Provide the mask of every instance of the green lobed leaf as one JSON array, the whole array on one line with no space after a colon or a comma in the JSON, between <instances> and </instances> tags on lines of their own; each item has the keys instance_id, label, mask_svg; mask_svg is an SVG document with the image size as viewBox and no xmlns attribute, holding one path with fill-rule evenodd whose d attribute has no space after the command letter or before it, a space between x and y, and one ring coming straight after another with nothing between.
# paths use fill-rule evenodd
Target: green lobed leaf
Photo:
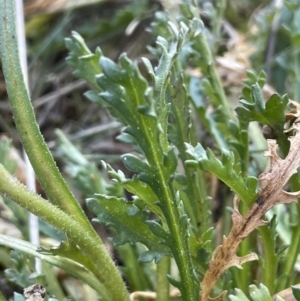
<instances>
[{"instance_id":1,"label":"green lobed leaf","mask_svg":"<svg viewBox=\"0 0 300 301\"><path fill-rule=\"evenodd\" d=\"M250 299L239 289L235 289L235 293L233 296L232 294L227 297L232 301L251 301L249 300L256 301L272 301L273 299L270 294L267 287L262 284L259 284L259 286L254 285L250 285L249 288L249 292L251 299ZM275 301L283 301L285 300L278 296L276 296Z\"/></svg>"},{"instance_id":2,"label":"green lobed leaf","mask_svg":"<svg viewBox=\"0 0 300 301\"><path fill-rule=\"evenodd\" d=\"M244 160L245 149L248 149L248 140L246 144L242 138L241 133L242 129L232 120L224 113L224 107L219 105L219 97L216 93L211 84L207 79L200 79L193 77L190 82L190 92L192 100L194 103L201 120L206 128L210 133L215 140L219 149L225 148L233 150L242 158L241 161ZM207 111L207 106L213 103L217 107L212 110ZM203 99L203 94L209 98L210 104L206 103L204 97ZM199 90L199 84L202 87Z\"/></svg>"},{"instance_id":3,"label":"green lobed leaf","mask_svg":"<svg viewBox=\"0 0 300 301\"><path fill-rule=\"evenodd\" d=\"M248 177L245 179L242 178L241 174L236 173L234 169L234 157L232 152L223 149L222 152L221 160L217 159L212 151L210 150L205 151L199 142L195 148L190 145L186 143L187 153L191 155L194 160L188 160L185 162L186 164L194 167L198 166L202 169L206 170L215 175L221 180L237 194L241 200L243 200L248 206L254 201L257 196L257 184L258 180L254 177Z\"/></svg>"},{"instance_id":4,"label":"green lobed leaf","mask_svg":"<svg viewBox=\"0 0 300 301\"><path fill-rule=\"evenodd\" d=\"M66 59L68 63L74 70L74 75L80 78L83 78L93 86L93 88L99 91L99 86L96 81L95 75L101 72L99 65L99 59L102 55L100 48L96 49L95 53L92 53L86 45L84 40L77 32L73 31L71 38L66 38L65 40L66 46L69 50L69 55Z\"/></svg>"},{"instance_id":5,"label":"green lobed leaf","mask_svg":"<svg viewBox=\"0 0 300 301\"><path fill-rule=\"evenodd\" d=\"M165 219L162 213L160 208L156 205L157 197L149 185L141 181L135 176L131 179L126 178L123 172L119 169L117 173L109 164L102 162L108 173L111 177L121 183L124 188L129 192L136 196L144 202L145 202L149 209L151 211L161 218L164 223ZM132 198L135 200L137 199L134 197Z\"/></svg>"},{"instance_id":6,"label":"green lobed leaf","mask_svg":"<svg viewBox=\"0 0 300 301\"><path fill-rule=\"evenodd\" d=\"M258 287L255 285L250 285L249 288L249 293L253 301L271 301L273 300L272 297L271 297L267 287L262 284L261 283Z\"/></svg>"},{"instance_id":7,"label":"green lobed leaf","mask_svg":"<svg viewBox=\"0 0 300 301\"><path fill-rule=\"evenodd\" d=\"M251 99L247 100L243 99L239 101L243 106L236 108L236 112L239 116L245 120L252 121L256 121L262 124L270 126L274 131L277 136L281 136L284 129L283 126L285 122L285 111L287 107L288 101L288 95L281 96L274 94L266 101L263 99L262 90L258 83L257 83L252 86Z\"/></svg>"},{"instance_id":8,"label":"green lobed leaf","mask_svg":"<svg viewBox=\"0 0 300 301\"><path fill-rule=\"evenodd\" d=\"M162 149L158 139L159 135L160 129L153 106L152 92L146 81L141 75L136 65L124 54L120 56L120 66L119 66L107 58L101 56L100 65L104 73L97 77L97 81L102 88L106 91L99 94L106 103L114 116L127 126L124 131L127 134L131 135L140 147L151 165L157 159L153 157L153 153L157 153L157 157L163 157L162 153Z\"/></svg>"},{"instance_id":9,"label":"green lobed leaf","mask_svg":"<svg viewBox=\"0 0 300 301\"><path fill-rule=\"evenodd\" d=\"M141 256L140 260L147 260L147 262L154 260L158 262L164 255L171 256L171 252L168 247L160 243L161 239L154 234L146 223L145 221L147 217L144 212L139 210L134 204L128 202L124 199L114 197L110 197L102 195L96 195L96 198L87 199L87 206L97 217L92 220L111 227L112 227L117 233L112 242L116 245L128 243L135 243L140 242L147 246L149 250L146 255ZM169 237L165 236L164 244L170 245Z\"/></svg>"},{"instance_id":10,"label":"green lobed leaf","mask_svg":"<svg viewBox=\"0 0 300 301\"><path fill-rule=\"evenodd\" d=\"M179 28L172 22L168 22L168 27L170 31L172 39L170 43L163 36L158 36L156 43L161 51L161 54L158 65L155 69L151 68L151 64L148 59L144 59L145 64L150 76L154 79L154 94L155 108L162 131L160 133L160 140L163 150L166 152L168 148L168 143L167 134L169 107L165 99L166 89L170 79L171 69L175 60L182 49L182 47L194 37L202 33L204 27L201 20L195 18L190 20L188 24L181 22Z\"/></svg>"}]
</instances>

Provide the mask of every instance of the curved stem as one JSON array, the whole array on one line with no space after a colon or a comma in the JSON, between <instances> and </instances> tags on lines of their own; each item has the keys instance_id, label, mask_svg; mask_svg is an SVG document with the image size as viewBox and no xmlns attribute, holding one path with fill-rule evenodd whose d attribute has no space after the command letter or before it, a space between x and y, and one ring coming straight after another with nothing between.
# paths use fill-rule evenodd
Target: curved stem
<instances>
[{"instance_id":1,"label":"curved stem","mask_svg":"<svg viewBox=\"0 0 300 301\"><path fill-rule=\"evenodd\" d=\"M83 281L101 295L104 300L110 300L111 296L101 282L91 273L83 266L74 261L64 257L57 256L45 255L40 252L37 252L37 247L29 242L13 237L8 236L0 233L0 245L17 250L40 259L49 264L58 267L63 270Z\"/></svg>"},{"instance_id":2,"label":"curved stem","mask_svg":"<svg viewBox=\"0 0 300 301\"><path fill-rule=\"evenodd\" d=\"M20 183L7 172L4 167L0 164L0 194L9 198L27 210L36 215L54 227L63 232L64 232L73 243L79 246L83 253L92 260L99 269L98 278L103 284L111 295L111 300L129 300L129 296L125 286L119 273L103 244L99 244L94 238L93 232L88 232L76 219L76 217L71 217L56 206L48 202L39 196L33 193Z\"/></svg>"},{"instance_id":3,"label":"curved stem","mask_svg":"<svg viewBox=\"0 0 300 301\"><path fill-rule=\"evenodd\" d=\"M3 70L5 76L7 92L9 97L16 126L27 154L41 184L49 198L56 205L65 212L76 217L81 224L89 231L94 231L91 226L82 209L75 198L61 175L38 127L33 109L24 80L19 60L17 40L16 35L14 9L14 1L6 0L0 0L0 52Z\"/></svg>"}]
</instances>

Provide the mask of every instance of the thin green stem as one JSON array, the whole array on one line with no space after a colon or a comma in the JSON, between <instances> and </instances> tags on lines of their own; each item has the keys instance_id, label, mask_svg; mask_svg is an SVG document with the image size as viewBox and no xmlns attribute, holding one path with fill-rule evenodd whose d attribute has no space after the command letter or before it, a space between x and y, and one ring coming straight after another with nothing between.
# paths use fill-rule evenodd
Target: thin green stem
<instances>
[{"instance_id":1,"label":"thin green stem","mask_svg":"<svg viewBox=\"0 0 300 301\"><path fill-rule=\"evenodd\" d=\"M227 6L227 0L219 0L216 5L216 16L215 20L211 20L213 21L213 31L216 38L215 47L214 55L218 50L221 42L221 33L222 23L224 15L225 10Z\"/></svg>"},{"instance_id":2,"label":"thin green stem","mask_svg":"<svg viewBox=\"0 0 300 301\"><path fill-rule=\"evenodd\" d=\"M27 154L40 182L49 198L56 205L65 212L76 217L78 220L87 231L94 231L80 206L61 175L38 127L34 112L24 80L19 60L18 47L16 37L14 10L14 1L6 0L0 0L0 41L0 52L3 70L5 76L7 92L9 97L16 126Z\"/></svg>"},{"instance_id":3,"label":"thin green stem","mask_svg":"<svg viewBox=\"0 0 300 301\"><path fill-rule=\"evenodd\" d=\"M258 230L261 236L263 246L264 254L263 264L262 271L262 283L267 286L272 295L275 291L275 287L276 273L278 266L278 258L274 252L275 248L275 243L274 236L269 234L271 233L267 227L259 227Z\"/></svg>"},{"instance_id":4,"label":"thin green stem","mask_svg":"<svg viewBox=\"0 0 300 301\"><path fill-rule=\"evenodd\" d=\"M291 281L294 269L295 264L299 253L300 247L300 223L298 222L292 229L291 242L286 254L281 273L285 275L285 279L281 280L277 288L279 291L288 287L292 284ZM300 215L300 206L298 203L297 208L297 212L299 218Z\"/></svg>"},{"instance_id":5,"label":"thin green stem","mask_svg":"<svg viewBox=\"0 0 300 301\"><path fill-rule=\"evenodd\" d=\"M76 219L76 217L71 217L56 206L48 202L44 199L33 193L20 183L8 173L2 165L0 165L0 194L9 198L27 210L36 215L54 227L63 232L64 232L73 243L79 246L83 253L92 260L99 269L97 276L110 294L112 300L129 300L129 296L125 286L121 277L111 258L106 250L104 245L99 243L94 238L93 232L88 232Z\"/></svg>"},{"instance_id":6,"label":"thin green stem","mask_svg":"<svg viewBox=\"0 0 300 301\"><path fill-rule=\"evenodd\" d=\"M295 49L293 53L294 59L294 72L295 76L294 83L294 99L299 102L300 100L300 57L299 48L297 47L295 47Z\"/></svg>"},{"instance_id":7,"label":"thin green stem","mask_svg":"<svg viewBox=\"0 0 300 301\"><path fill-rule=\"evenodd\" d=\"M150 165L153 169L155 177L155 182L151 187L156 194L158 199L161 204L161 208L164 214L169 231L172 245L172 252L178 267L181 280L181 289L182 299L185 301L194 301L199 300L199 284L194 275L190 250L188 243L188 236L186 228L180 224L184 217L180 215L178 206L181 206L176 202L173 186L170 180L170 175L163 164L168 145L160 145L158 149L157 146L153 141L153 134L149 129L144 118L142 118L139 127L145 129L144 133L144 140L148 141L147 148L144 152ZM135 94L135 99L139 98L136 87L131 79L130 83L131 89ZM166 136L164 132L162 128L162 135ZM157 99L157 101L163 101L163 99ZM164 144L164 142L160 140L160 143ZM162 92L160 92L162 98Z\"/></svg>"},{"instance_id":8,"label":"thin green stem","mask_svg":"<svg viewBox=\"0 0 300 301\"><path fill-rule=\"evenodd\" d=\"M216 96L217 103L214 105L223 105L223 113L229 117L227 118L231 118L232 116L228 102L222 85L215 65L213 56L208 44L204 32L195 38L194 47L200 55L200 59L199 63L201 70L207 77L213 89Z\"/></svg>"},{"instance_id":9,"label":"thin green stem","mask_svg":"<svg viewBox=\"0 0 300 301\"><path fill-rule=\"evenodd\" d=\"M291 276L293 273L295 264L299 253L300 247L300 224L298 221L294 227L292 227L292 232L290 244L286 254L285 259L283 262L282 270L281 274L285 274L286 275L285 280L280 282L276 290L280 290L284 289L292 284L291 281L292 277ZM300 189L300 185L299 178L298 174L296 174L291 177L290 181L292 188L293 191L299 191ZM297 217L299 220L300 212L300 206L298 203L297 205Z\"/></svg>"},{"instance_id":10,"label":"thin green stem","mask_svg":"<svg viewBox=\"0 0 300 301\"><path fill-rule=\"evenodd\" d=\"M156 281L157 285L156 289L157 295L156 301L168 301L169 299L170 293L169 286L170 288L169 282L166 276L166 275L170 273L170 257L165 257L161 259L161 261L157 264Z\"/></svg>"},{"instance_id":11,"label":"thin green stem","mask_svg":"<svg viewBox=\"0 0 300 301\"><path fill-rule=\"evenodd\" d=\"M180 221L182 218L179 213L178 205L168 183L168 179L165 178L165 175L159 160L156 160L157 178L158 189L156 190L160 200L164 205L162 209L166 218L167 223L174 248L172 251L174 257L177 264L181 280L181 290L182 300L187 301L194 301L199 300L199 285L194 276L191 256L187 238L188 238L185 227L180 226Z\"/></svg>"}]
</instances>

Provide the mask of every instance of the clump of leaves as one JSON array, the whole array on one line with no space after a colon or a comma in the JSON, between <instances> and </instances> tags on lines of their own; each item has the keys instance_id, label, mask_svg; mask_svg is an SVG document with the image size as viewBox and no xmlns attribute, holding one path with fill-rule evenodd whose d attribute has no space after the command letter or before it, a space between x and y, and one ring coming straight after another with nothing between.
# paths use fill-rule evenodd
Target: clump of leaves
<instances>
[{"instance_id":1,"label":"clump of leaves","mask_svg":"<svg viewBox=\"0 0 300 301\"><path fill-rule=\"evenodd\" d=\"M134 145L134 152L120 156L124 166L134 174L131 178L104 162L104 166L110 176L124 190L117 194L101 185L87 185L86 179L90 170L98 176L94 166L76 153L77 158L73 163L82 162L81 174L85 175L83 180L75 174L86 194L95 189L96 195L87 199L87 206L96 216L93 221L109 226L117 232L112 241L115 245L142 243L145 247L138 253L138 260L143 263L156 262L156 297L161 300L169 299L169 282L177 288L176 295L180 292L182 300L212 300L211 295L219 293L213 300L221 300L234 285L225 279L222 284L217 283L221 276L232 266L241 268L244 263L258 259L258 255L250 252L250 246L238 257L238 252L242 243L254 230L268 224L263 220L264 214L278 204L285 204L297 201L300 194L295 184L290 192L285 187L300 165L300 140L299 107L297 103L289 102L296 110L288 112L288 96L273 95L267 102L263 97L262 88L266 79L264 74L249 73L236 117L230 107L215 66L212 52L207 41L203 23L199 18L197 7L187 1L180 6L181 14L178 21L169 21L168 15L158 14L154 30L164 32L164 37L158 36L152 52L158 56L157 67L147 58L142 59L150 81L141 72L137 64L122 53L117 64L107 57L97 48L94 54L89 50L81 36L75 32L65 41L70 52L68 61L74 69L75 75L87 80L95 90L85 93L91 101L109 109L112 115L124 125L120 140ZM13 183L8 187L0 182L0 191L66 233L68 240L58 248L42 249L40 253L49 256L67 257L71 262L79 265L88 275L87 281L95 287L105 300L121 298L128 300L128 295L100 240L95 233L63 181L58 182L66 197L57 192L55 184L60 175L56 169L51 170L52 160L47 154L48 169L40 166L35 154L43 158L41 148L32 152L33 162L47 193L55 206L29 193L0 168L6 183ZM213 251L211 208L206 174L217 178L226 188L226 198L233 198L232 227L219 246ZM255 138L249 132L250 122L257 122L271 128L274 139L268 140L268 149L264 154L270 158L270 169L257 178L251 175L251 154L249 150L249 139L255 145ZM183 71L190 62L200 68L203 76L198 81L204 101L200 102L191 99L186 86L191 84L191 78ZM261 232L266 255L261 260L265 267L274 255L274 236L270 245L263 230ZM205 137L200 143L195 129L197 116L211 138L211 150L207 146ZM251 286L250 296L255 301L258 295L267 300L271 295L263 285L258 288ZM264 269L262 280L268 282L270 292L274 290L277 272L267 277ZM176 264L179 276L170 271L170 257ZM236 295L228 298L247 298L240 290ZM20 133L27 138L28 132L19 126ZM22 118L16 103L13 110ZM50 171L52 177L48 184L46 174ZM103 256L107 261L99 272ZM282 159L277 153L278 145L283 154ZM284 133L286 118L290 120ZM267 233L276 233L271 226ZM214 30L218 31L219 25L214 23ZM27 141L27 148L32 148L32 144ZM125 192L131 195L131 199L125 197ZM117 280L116 290L111 286ZM10 69L5 65L8 77ZM67 143L60 133L60 139ZM4 46L4 56L7 50Z\"/></svg>"}]
</instances>

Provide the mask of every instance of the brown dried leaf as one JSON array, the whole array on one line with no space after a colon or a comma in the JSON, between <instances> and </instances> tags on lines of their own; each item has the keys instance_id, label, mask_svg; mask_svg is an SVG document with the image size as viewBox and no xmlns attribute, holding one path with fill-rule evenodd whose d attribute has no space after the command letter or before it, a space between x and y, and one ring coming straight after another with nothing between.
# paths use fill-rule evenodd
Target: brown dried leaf
<instances>
[{"instance_id":1,"label":"brown dried leaf","mask_svg":"<svg viewBox=\"0 0 300 301\"><path fill-rule=\"evenodd\" d=\"M259 226L265 225L267 222L262 220L263 215L270 209L277 204L295 202L300 196L300 191L296 192L288 192L282 189L290 178L297 170L300 165L300 123L294 123L291 130L295 131L295 135L289 137L290 143L290 149L288 154L285 159L281 159L276 152L277 144L275 140L268 140L268 149L264 155L270 157L270 170L260 175L259 179L264 182L264 186L255 202L244 216L239 213L238 206L238 197L234 198L233 212L232 215L233 225L228 237L223 237L223 244L217 247L214 252L208 268L201 284L202 290L200 294L202 301L212 300L210 294L216 282L226 269L232 266L236 266L240 268L243 263L248 261L258 259L254 253L241 258L237 257L236 253L241 242L255 229ZM294 118L299 118L300 106L293 104L296 108L296 113L292 113ZM219 295L216 300L221 300Z\"/></svg>"}]
</instances>

